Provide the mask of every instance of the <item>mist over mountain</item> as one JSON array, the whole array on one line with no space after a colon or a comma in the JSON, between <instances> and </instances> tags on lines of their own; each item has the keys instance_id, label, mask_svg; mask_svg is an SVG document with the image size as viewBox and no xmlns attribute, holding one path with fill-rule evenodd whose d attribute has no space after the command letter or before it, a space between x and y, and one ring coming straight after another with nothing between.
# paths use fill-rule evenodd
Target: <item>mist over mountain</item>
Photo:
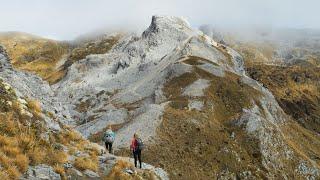
<instances>
[{"instance_id":1,"label":"mist over mountain","mask_svg":"<svg viewBox=\"0 0 320 180\"><path fill-rule=\"evenodd\" d=\"M304 179L316 180L320 178L320 27L317 14L318 1L269 1L261 2L250 0L238 1L234 0L220 1L215 0L139 1L64 1L60 0L26 1L1 1L0 46L0 179L48 179L52 180L69 179L144 179L148 180L189 179ZM133 163L142 156L142 163Z\"/></svg>"},{"instance_id":2,"label":"mist over mountain","mask_svg":"<svg viewBox=\"0 0 320 180\"><path fill-rule=\"evenodd\" d=\"M75 3L72 1L54 0L34 1L26 1L13 0L1 2L3 8L0 14L3 18L0 27L0 31L21 31L53 39L66 40L71 40L84 33L100 29L116 28L121 29L136 29L142 31L148 26L150 17L155 14L182 16L186 17L195 29L204 24L212 24L215 26L227 26L232 28L239 26L247 27L251 26L254 27L259 26L271 28L275 27L304 29L305 28L320 28L320 24L318 20L318 13L319 2L315 0L299 1L301 0L285 0L279 1L275 0L263 1L245 0L241 1L235 0L220 1L216 0L202 0L196 3L191 0L179 0L171 1L169 0L157 1L142 0L136 1L127 0L123 1L108 1L96 0L90 1L80 0Z\"/></svg>"}]
</instances>

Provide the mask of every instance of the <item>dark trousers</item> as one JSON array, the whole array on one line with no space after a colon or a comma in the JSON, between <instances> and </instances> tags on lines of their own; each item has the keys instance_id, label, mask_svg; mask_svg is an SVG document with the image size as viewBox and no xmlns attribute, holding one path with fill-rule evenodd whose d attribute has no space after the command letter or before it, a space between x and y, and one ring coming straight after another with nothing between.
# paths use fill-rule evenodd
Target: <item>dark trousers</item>
<instances>
[{"instance_id":1,"label":"dark trousers","mask_svg":"<svg viewBox=\"0 0 320 180\"><path fill-rule=\"evenodd\" d=\"M134 160L135 166L136 168L137 166L137 161L139 161L140 167L141 168L142 167L141 154L141 150L137 150L133 151Z\"/></svg>"},{"instance_id":2,"label":"dark trousers","mask_svg":"<svg viewBox=\"0 0 320 180\"><path fill-rule=\"evenodd\" d=\"M112 153L112 143L106 142L105 143L106 149L110 152L108 153Z\"/></svg>"}]
</instances>

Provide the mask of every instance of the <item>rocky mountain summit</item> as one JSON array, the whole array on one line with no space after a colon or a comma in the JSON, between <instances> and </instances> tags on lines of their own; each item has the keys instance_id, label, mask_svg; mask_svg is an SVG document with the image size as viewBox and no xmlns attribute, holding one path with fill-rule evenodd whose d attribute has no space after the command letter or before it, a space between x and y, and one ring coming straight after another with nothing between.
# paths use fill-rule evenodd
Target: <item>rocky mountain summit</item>
<instances>
[{"instance_id":1,"label":"rocky mountain summit","mask_svg":"<svg viewBox=\"0 0 320 180\"><path fill-rule=\"evenodd\" d=\"M100 53L97 49L100 43L93 45L93 51L76 50L75 54L85 58L68 64L65 74L57 84L50 85L33 75L15 70L6 57L1 59L2 70L0 76L6 82L16 89L20 98L29 97L39 100L45 112L52 112L44 116L49 128L57 132L64 125L74 128L91 141L100 142L103 131L111 124L116 131L116 138L114 145L117 155L131 156L127 149L133 134L138 133L144 140L146 147L143 153L143 160L152 165L151 174L163 179L311 179L320 178L320 141L317 133L303 127L286 114L271 91L255 79L247 75L244 59L239 53L221 42L216 41L202 32L191 28L188 22L183 18L168 16L153 16L150 26L141 34L125 34L106 46L107 52L103 54L90 54L95 52ZM123 164L114 162L114 169L125 169ZM149 171L140 172L141 177L151 178ZM109 178L122 175L110 172Z\"/></svg>"},{"instance_id":2,"label":"rocky mountain summit","mask_svg":"<svg viewBox=\"0 0 320 180\"><path fill-rule=\"evenodd\" d=\"M66 100L72 118L70 124L77 124L75 128L88 138L95 139L110 123L118 128L115 146L122 153L121 149L128 146L128 141L134 132L139 133L145 139L148 146L146 153L146 160L167 170L173 179L188 178L228 177L255 178L282 178L305 177L315 178L319 176L319 167L317 160L307 159L306 151L312 151L318 155L318 150L311 149L307 150L296 144L295 138L303 138L299 136L291 137L294 131L291 126L297 127L283 111L269 90L256 81L245 75L243 59L238 53L229 47L215 41L199 31L193 30L185 20L178 17L154 16L150 26L140 35L126 35L107 54L91 55L69 67L66 77L53 86L58 98ZM309 143L319 146L318 141L312 142L305 140ZM311 137L316 139L317 135L310 133ZM159 142L164 147L158 148Z\"/></svg>"}]
</instances>

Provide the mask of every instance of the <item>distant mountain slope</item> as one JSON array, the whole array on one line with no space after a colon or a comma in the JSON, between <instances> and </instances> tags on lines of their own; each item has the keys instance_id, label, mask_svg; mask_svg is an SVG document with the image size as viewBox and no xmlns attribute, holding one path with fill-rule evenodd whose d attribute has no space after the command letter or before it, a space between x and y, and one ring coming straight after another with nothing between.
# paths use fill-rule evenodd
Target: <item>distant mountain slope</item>
<instances>
[{"instance_id":1,"label":"distant mountain slope","mask_svg":"<svg viewBox=\"0 0 320 180\"><path fill-rule=\"evenodd\" d=\"M78 60L83 59L88 55L93 54L102 54L108 52L121 36L119 33L111 36L105 35L98 38L86 39L86 41L67 42L59 41L43 38L26 33L16 32L5 32L0 34L0 42L6 49L13 65L15 68L32 72L38 75L43 79L47 81L51 84L55 83L65 76L67 69L70 65Z\"/></svg>"},{"instance_id":2,"label":"distant mountain slope","mask_svg":"<svg viewBox=\"0 0 320 180\"><path fill-rule=\"evenodd\" d=\"M258 31L254 32L250 35L242 37L240 33L235 32L227 33L219 33L211 27L203 26L202 29L213 37L219 37L219 39L224 41L238 51L243 57L248 75L254 79L260 82L271 91L284 111L304 127L317 133L320 133L320 48L320 32L309 30L295 30L285 29L262 33Z\"/></svg>"},{"instance_id":3,"label":"distant mountain slope","mask_svg":"<svg viewBox=\"0 0 320 180\"><path fill-rule=\"evenodd\" d=\"M32 35L24 33L16 32L9 32L5 33L0 33L0 42L6 49L13 65L15 68L35 73L47 81L50 75L56 71L56 65L63 56L68 53L70 47L68 43L47 39Z\"/></svg>"}]
</instances>

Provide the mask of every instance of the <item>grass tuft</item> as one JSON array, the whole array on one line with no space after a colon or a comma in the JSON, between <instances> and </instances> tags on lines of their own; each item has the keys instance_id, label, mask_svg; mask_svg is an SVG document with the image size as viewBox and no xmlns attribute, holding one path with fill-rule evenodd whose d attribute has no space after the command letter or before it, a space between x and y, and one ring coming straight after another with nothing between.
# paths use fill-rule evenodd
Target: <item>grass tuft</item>
<instances>
[{"instance_id":1,"label":"grass tuft","mask_svg":"<svg viewBox=\"0 0 320 180\"><path fill-rule=\"evenodd\" d=\"M83 171L84 170L88 169L93 171L97 171L98 169L98 164L95 160L95 159L90 158L86 157L77 157L75 160L74 166L78 169Z\"/></svg>"}]
</instances>

